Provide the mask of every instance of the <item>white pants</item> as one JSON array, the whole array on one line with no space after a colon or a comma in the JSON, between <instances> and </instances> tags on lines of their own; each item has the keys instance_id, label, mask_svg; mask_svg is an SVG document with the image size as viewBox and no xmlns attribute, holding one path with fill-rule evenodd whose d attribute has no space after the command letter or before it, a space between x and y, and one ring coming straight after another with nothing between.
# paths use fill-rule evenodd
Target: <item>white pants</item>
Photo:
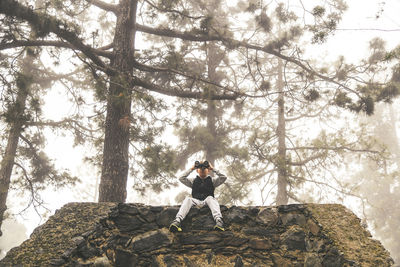
<instances>
[{"instance_id":1,"label":"white pants","mask_svg":"<svg viewBox=\"0 0 400 267\"><path fill-rule=\"evenodd\" d=\"M209 196L204 200L203 201L190 197L186 197L181 206L175 218L181 222L186 216L190 210L193 205L196 206L202 207L206 204L210 209L212 213L214 220L219 219L217 218L222 218L222 215L220 210L220 206L218 202L214 197L210 196Z\"/></svg>"}]
</instances>

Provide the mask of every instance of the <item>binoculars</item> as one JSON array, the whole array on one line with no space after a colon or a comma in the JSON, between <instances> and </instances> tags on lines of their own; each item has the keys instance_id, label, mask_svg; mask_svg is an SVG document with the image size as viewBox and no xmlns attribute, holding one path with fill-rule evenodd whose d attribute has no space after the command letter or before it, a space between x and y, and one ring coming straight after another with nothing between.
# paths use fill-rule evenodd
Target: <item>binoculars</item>
<instances>
[{"instance_id":1,"label":"binoculars","mask_svg":"<svg viewBox=\"0 0 400 267\"><path fill-rule=\"evenodd\" d=\"M204 161L203 163L198 162L200 161L195 161L195 168L197 169L201 169L199 168L204 169L206 169L210 167L209 163L208 161Z\"/></svg>"}]
</instances>

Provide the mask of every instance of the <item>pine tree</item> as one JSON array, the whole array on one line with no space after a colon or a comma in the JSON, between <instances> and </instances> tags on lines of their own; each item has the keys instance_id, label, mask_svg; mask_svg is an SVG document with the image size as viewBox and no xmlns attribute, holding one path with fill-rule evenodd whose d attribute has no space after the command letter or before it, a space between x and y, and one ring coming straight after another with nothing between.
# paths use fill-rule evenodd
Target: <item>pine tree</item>
<instances>
[{"instance_id":1,"label":"pine tree","mask_svg":"<svg viewBox=\"0 0 400 267\"><path fill-rule=\"evenodd\" d=\"M357 111L372 112L374 101L383 101L398 94L397 86L387 94L386 86L378 86L374 83L362 84L358 89L355 81L347 74L348 69L333 70L327 73L302 57L301 49L286 50L290 42L301 34L297 26L290 27L282 34L270 39L271 19L268 15L266 6L258 6L254 1L237 3L254 19L256 30L252 32L245 31L239 41L229 25L214 25L212 16L206 16L193 7L194 0L189 6L183 1L147 1L121 0L116 5L97 0L76 1L70 6L79 7L83 14L96 7L117 19L104 30L105 34L113 33L111 43L102 43L100 48L96 48L93 43L89 45L88 39L93 39L87 28L77 26L82 19L60 1L48 2L49 6L39 12L21 4L14 0L3 0L0 4L0 13L11 19L15 18L30 23L41 39L34 44L38 46L54 46L68 50L77 51L76 55L92 74L94 84L103 96L106 103L105 131L99 201L125 202L126 196L126 188L129 165L129 143L151 143L150 148L139 152L146 162L144 172L149 178L156 177L158 172L157 168L164 166L155 164L162 153L162 148L154 144L154 139L148 138L132 140L134 136L130 135L132 127L132 123L146 123L153 124L153 121L138 121L139 117L132 113L133 107L141 108L141 105L155 109L161 106L160 94L181 98L202 99L209 101L222 100L235 100L239 97L254 96L258 91L249 89L259 87L249 79L251 85L239 89L229 84L218 84L205 77L197 76L196 72L183 68L186 64L178 64L183 57L163 40L170 38L190 42L215 42L229 50L248 51L278 58L298 68L298 74L333 84L339 87L334 103L339 106ZM342 1L333 0L326 4L332 8L332 13L322 6L313 7L311 14L315 20L314 25L308 24L315 42L321 42L333 31L345 7ZM145 54L135 51L135 36L137 32L156 36L153 41L161 48ZM11 40L5 46L14 47L32 44L32 40ZM222 91L206 96L202 88L204 84L219 88ZM291 16L281 3L276 10L286 19ZM319 91L310 91L310 98L315 97ZM207 4L202 1L196 1L200 8ZM61 16L51 16L52 12ZM173 169L166 168L167 173ZM239 71L234 68L234 73Z\"/></svg>"}]
</instances>

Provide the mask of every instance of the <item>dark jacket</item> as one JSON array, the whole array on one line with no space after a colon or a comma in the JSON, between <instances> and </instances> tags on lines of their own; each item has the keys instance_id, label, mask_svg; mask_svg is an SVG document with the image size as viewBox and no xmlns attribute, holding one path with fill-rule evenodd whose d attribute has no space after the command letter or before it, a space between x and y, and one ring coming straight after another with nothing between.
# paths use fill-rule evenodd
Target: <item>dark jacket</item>
<instances>
[{"instance_id":1,"label":"dark jacket","mask_svg":"<svg viewBox=\"0 0 400 267\"><path fill-rule=\"evenodd\" d=\"M218 176L214 178L208 175L205 179L201 179L198 175L194 178L187 178L192 171L191 169L182 175L179 179L183 184L191 188L192 188L192 197L197 199L202 200L209 196L214 196L214 192L215 188L225 182L227 178L225 175L214 169L213 172Z\"/></svg>"},{"instance_id":2,"label":"dark jacket","mask_svg":"<svg viewBox=\"0 0 400 267\"><path fill-rule=\"evenodd\" d=\"M215 188L212 181L212 178L209 176L204 179L201 179L198 175L194 180L192 186L192 197L201 200L203 200L209 196L215 197L214 196L214 192Z\"/></svg>"}]
</instances>

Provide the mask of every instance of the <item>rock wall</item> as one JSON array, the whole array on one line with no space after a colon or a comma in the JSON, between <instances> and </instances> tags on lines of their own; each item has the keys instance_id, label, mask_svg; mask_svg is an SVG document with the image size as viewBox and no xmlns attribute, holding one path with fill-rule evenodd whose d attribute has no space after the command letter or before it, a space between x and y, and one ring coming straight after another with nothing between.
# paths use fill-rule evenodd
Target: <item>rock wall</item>
<instances>
[{"instance_id":1,"label":"rock wall","mask_svg":"<svg viewBox=\"0 0 400 267\"><path fill-rule=\"evenodd\" d=\"M137 204L93 203L70 203L59 210L42 226L34 231L31 238L18 247L11 250L0 263L1 266L186 266L304 266L312 267L325 266L391 266L393 262L388 253L378 241L372 239L369 233L360 224L360 220L342 205L323 205L311 204L270 207L221 207L227 231L223 232L216 232L212 230L214 223L208 207L192 209L182 224L183 232L171 234L168 229L180 206L148 206Z\"/></svg>"}]
</instances>

